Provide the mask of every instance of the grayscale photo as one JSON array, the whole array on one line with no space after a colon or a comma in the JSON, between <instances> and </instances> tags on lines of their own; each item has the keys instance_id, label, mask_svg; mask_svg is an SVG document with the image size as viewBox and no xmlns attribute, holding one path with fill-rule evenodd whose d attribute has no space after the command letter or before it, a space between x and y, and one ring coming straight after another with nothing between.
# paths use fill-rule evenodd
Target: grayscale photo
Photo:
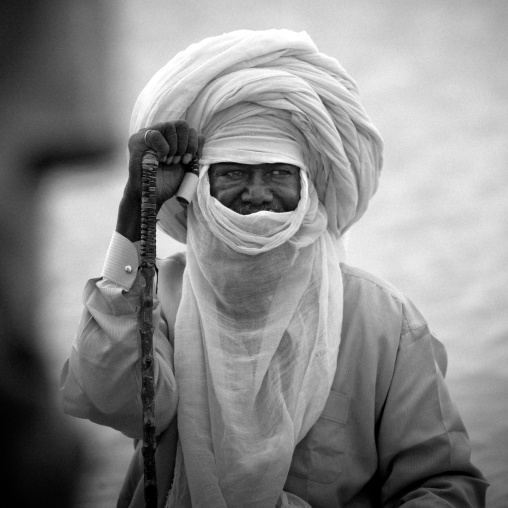
<instances>
[{"instance_id":1,"label":"grayscale photo","mask_svg":"<svg viewBox=\"0 0 508 508\"><path fill-rule=\"evenodd\" d=\"M2 237L1 390L7 442L5 493L8 505L83 508L504 508L508 507L508 33L508 4L501 1L417 0L169 1L7 1L1 21L2 184L0 225Z\"/></svg>"}]
</instances>

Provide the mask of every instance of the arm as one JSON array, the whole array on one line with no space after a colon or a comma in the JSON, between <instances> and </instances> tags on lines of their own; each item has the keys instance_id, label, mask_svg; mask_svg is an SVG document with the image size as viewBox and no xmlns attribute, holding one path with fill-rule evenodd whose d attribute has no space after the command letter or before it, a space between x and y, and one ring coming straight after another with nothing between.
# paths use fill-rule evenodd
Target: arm
<instances>
[{"instance_id":1,"label":"arm","mask_svg":"<svg viewBox=\"0 0 508 508\"><path fill-rule=\"evenodd\" d=\"M392 380L381 419L378 435L379 469L383 479L382 496L383 506L389 507L403 505L408 507L480 507L485 505L485 492L487 485L481 474L470 462L470 446L467 434L457 409L451 399L436 358L438 343L431 335L426 324L412 329L409 324L402 334Z\"/></svg>"},{"instance_id":2,"label":"arm","mask_svg":"<svg viewBox=\"0 0 508 508\"><path fill-rule=\"evenodd\" d=\"M140 437L142 432L140 390L141 386L140 365L140 349L138 325L138 312L140 288L140 277L137 273L137 252L131 243L119 235L114 235L103 272L116 281L105 279L91 279L86 285L83 299L85 307L69 360L65 364L61 380L65 412L75 416L89 419L97 423L110 426L132 437ZM159 301L155 297L153 319L155 328L154 343L157 433L163 431L170 423L176 410L177 393L173 370L173 353L168 326L161 312ZM129 275L122 269L128 265L133 268ZM116 279L124 271L125 277Z\"/></svg>"},{"instance_id":3,"label":"arm","mask_svg":"<svg viewBox=\"0 0 508 508\"><path fill-rule=\"evenodd\" d=\"M185 172L182 162L187 164L196 153L200 156L204 138L200 136L183 121L158 124L135 134L129 139L129 176L119 208L116 232L109 251L102 279L89 280L84 293L84 311L70 357L63 369L61 382L65 411L75 416L89 419L97 423L110 426L132 437L141 437L142 431L140 390L141 386L140 365L140 350L138 326L138 308L141 289L138 273L138 257L134 244L140 237L141 159L147 148L153 148L161 161L157 177L157 210L176 193ZM157 434L161 432L169 425L176 411L177 393L173 370L173 352L169 339L168 323L162 318L159 301L155 297L153 319L155 329L154 344ZM132 267L130 273L125 272L126 265Z\"/></svg>"}]
</instances>

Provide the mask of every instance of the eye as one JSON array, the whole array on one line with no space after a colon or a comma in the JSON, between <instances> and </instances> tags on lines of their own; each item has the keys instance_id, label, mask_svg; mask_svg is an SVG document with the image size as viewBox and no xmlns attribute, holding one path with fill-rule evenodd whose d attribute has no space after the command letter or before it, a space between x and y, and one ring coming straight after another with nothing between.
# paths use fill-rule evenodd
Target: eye
<instances>
[{"instance_id":1,"label":"eye","mask_svg":"<svg viewBox=\"0 0 508 508\"><path fill-rule=\"evenodd\" d=\"M222 176L225 176L226 178L233 179L240 179L244 176L245 172L237 169L232 169L225 172L224 172Z\"/></svg>"},{"instance_id":2,"label":"eye","mask_svg":"<svg viewBox=\"0 0 508 508\"><path fill-rule=\"evenodd\" d=\"M211 178L232 179L238 179L244 176L245 172L242 168L238 168L237 166L233 166L227 167L220 166L215 168L209 173Z\"/></svg>"},{"instance_id":3,"label":"eye","mask_svg":"<svg viewBox=\"0 0 508 508\"><path fill-rule=\"evenodd\" d=\"M296 173L294 168L283 165L272 168L270 171L270 174L275 177L285 177L294 176L297 174L298 170L296 170Z\"/></svg>"}]
</instances>

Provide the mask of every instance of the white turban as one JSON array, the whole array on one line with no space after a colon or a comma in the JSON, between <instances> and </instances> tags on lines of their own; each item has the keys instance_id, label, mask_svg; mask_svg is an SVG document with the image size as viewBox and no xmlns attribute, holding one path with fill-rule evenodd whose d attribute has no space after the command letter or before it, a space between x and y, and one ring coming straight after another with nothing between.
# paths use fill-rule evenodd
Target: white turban
<instances>
[{"instance_id":1,"label":"white turban","mask_svg":"<svg viewBox=\"0 0 508 508\"><path fill-rule=\"evenodd\" d=\"M297 33L287 30L248 31L240 30L219 37L207 38L175 56L170 62L156 73L141 93L135 105L131 121L131 132L168 120L185 119L199 132L212 137L205 145L205 155L215 156L213 134L216 122L229 115L236 104L260 110L279 118L284 117L300 132L306 142L305 149L310 177L327 212L329 231L335 236L344 233L362 216L377 187L382 164L382 140L359 101L357 86L336 60L321 53L306 33ZM159 226L178 241L186 242L186 218L179 204L174 197L164 205L159 215ZM268 144L265 149L271 150L272 146Z\"/></svg>"},{"instance_id":2,"label":"white turban","mask_svg":"<svg viewBox=\"0 0 508 508\"><path fill-rule=\"evenodd\" d=\"M185 211L173 198L159 212L159 225L170 235L188 245L181 300L175 324L175 373L179 394L178 417L179 439L176 472L167 507L229 507L308 506L283 490L295 446L306 435L323 410L335 374L342 321L343 295L340 242L342 234L362 215L377 185L381 164L382 141L358 101L356 86L336 61L320 53L306 34L280 30L256 32L243 30L204 40L180 53L154 76L141 94L134 109L131 126L133 132L156 123L182 118L206 136L196 198ZM231 211L209 194L208 165L226 160L245 164L284 162L300 167L301 195L296 210L282 213L262 212L244 216Z\"/></svg>"}]
</instances>

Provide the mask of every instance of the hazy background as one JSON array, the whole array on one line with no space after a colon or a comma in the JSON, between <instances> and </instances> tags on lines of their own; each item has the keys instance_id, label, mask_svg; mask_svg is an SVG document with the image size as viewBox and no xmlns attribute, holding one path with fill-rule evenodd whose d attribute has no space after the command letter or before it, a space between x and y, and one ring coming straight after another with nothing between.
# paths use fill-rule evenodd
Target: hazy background
<instances>
[{"instance_id":1,"label":"hazy background","mask_svg":"<svg viewBox=\"0 0 508 508\"><path fill-rule=\"evenodd\" d=\"M257 29L282 28L307 31L322 51L337 58L358 83L366 108L385 140L385 163L380 188L364 218L351 230L348 261L390 281L415 302L449 352L448 384L468 428L473 448L473 460L492 484L488 495L490 508L508 507L508 268L508 1L434 0L268 1L164 1L118 0L111 3L115 13L104 55L110 68L110 88L105 91L119 149L110 161L73 174L56 168L41 186L39 270L45 287L39 307L39 325L45 341L48 363L56 383L62 363L68 355L81 312L81 295L86 279L99 275L113 229L125 176L129 116L136 97L151 76L177 52L205 37L241 28ZM74 420L85 434L92 461L84 483L80 507L113 507L132 452L131 441L115 431L84 421ZM159 239L160 256L171 252L176 244Z\"/></svg>"}]
</instances>

